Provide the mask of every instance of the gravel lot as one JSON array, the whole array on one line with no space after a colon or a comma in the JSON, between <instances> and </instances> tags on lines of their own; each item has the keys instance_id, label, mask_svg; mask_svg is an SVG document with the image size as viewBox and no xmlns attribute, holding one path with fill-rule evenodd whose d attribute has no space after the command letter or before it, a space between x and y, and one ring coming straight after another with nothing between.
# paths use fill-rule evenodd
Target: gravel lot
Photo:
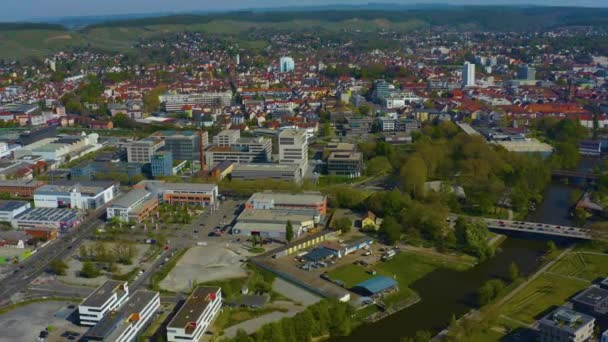
<instances>
[{"instance_id":1,"label":"gravel lot","mask_svg":"<svg viewBox=\"0 0 608 342\"><path fill-rule=\"evenodd\" d=\"M191 282L202 283L212 281L232 278L245 277L247 273L241 261L245 259L246 255L239 255L235 251L243 254L244 250L239 248L235 245L229 244L226 248L226 244L214 243L210 243L206 246L197 246L190 248L180 260L176 266L161 283L160 287L166 290L173 291L189 291Z\"/></svg>"}]
</instances>

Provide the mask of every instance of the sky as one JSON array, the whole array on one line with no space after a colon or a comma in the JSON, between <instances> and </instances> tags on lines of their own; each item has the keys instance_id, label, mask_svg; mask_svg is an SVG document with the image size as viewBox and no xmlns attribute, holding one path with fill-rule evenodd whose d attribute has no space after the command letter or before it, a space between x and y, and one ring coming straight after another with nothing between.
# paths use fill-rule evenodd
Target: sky
<instances>
[{"instance_id":1,"label":"sky","mask_svg":"<svg viewBox=\"0 0 608 342\"><path fill-rule=\"evenodd\" d=\"M171 12L234 10L261 7L281 7L338 4L364 4L372 2L410 4L415 3L437 3L486 5L499 4L529 4L555 6L577 6L608 7L608 0L376 0L240 0L105 0L0 0L2 4L0 12L0 21L19 21L43 18L74 16L129 14Z\"/></svg>"}]
</instances>

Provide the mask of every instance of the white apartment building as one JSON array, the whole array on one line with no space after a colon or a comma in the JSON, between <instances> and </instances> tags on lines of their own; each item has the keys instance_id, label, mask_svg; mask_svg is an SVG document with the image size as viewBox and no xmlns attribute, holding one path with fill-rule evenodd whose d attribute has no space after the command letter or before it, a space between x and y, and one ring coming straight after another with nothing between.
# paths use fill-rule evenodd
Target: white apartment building
<instances>
[{"instance_id":1,"label":"white apartment building","mask_svg":"<svg viewBox=\"0 0 608 342\"><path fill-rule=\"evenodd\" d=\"M159 96L159 100L164 106L166 111L170 112L182 110L184 106L188 105L191 106L220 106L224 107L230 105L232 98L232 91L228 90L227 91L184 94L165 94Z\"/></svg>"},{"instance_id":2,"label":"white apartment building","mask_svg":"<svg viewBox=\"0 0 608 342\"><path fill-rule=\"evenodd\" d=\"M305 175L308 164L308 142L305 130L295 129L285 129L279 133L278 146L279 144L279 164L295 164L300 166L301 175Z\"/></svg>"},{"instance_id":3,"label":"white apartment building","mask_svg":"<svg viewBox=\"0 0 608 342\"><path fill-rule=\"evenodd\" d=\"M129 299L129 291L127 282L122 281L108 280L92 293L80 304L78 308L80 324L87 326L93 326L99 322L111 310L116 310Z\"/></svg>"},{"instance_id":4,"label":"white apartment building","mask_svg":"<svg viewBox=\"0 0 608 342\"><path fill-rule=\"evenodd\" d=\"M240 130L224 130L220 132L220 133L213 137L213 144L219 146L230 146L236 143L240 138Z\"/></svg>"},{"instance_id":5,"label":"white apartment building","mask_svg":"<svg viewBox=\"0 0 608 342\"><path fill-rule=\"evenodd\" d=\"M383 99L383 103L386 109L394 109L403 107L408 104L417 103L421 103L424 99L418 96L411 92L391 92L388 96Z\"/></svg>"},{"instance_id":6,"label":"white apartment building","mask_svg":"<svg viewBox=\"0 0 608 342\"><path fill-rule=\"evenodd\" d=\"M465 62L463 66L462 73L463 87L470 87L475 86L475 64L472 64L468 62Z\"/></svg>"},{"instance_id":7,"label":"white apartment building","mask_svg":"<svg viewBox=\"0 0 608 342\"><path fill-rule=\"evenodd\" d=\"M209 326L220 311L222 299L221 288L217 287L197 287L183 305L175 316L167 326L167 342L189 341L194 342L199 341Z\"/></svg>"},{"instance_id":8,"label":"white apartment building","mask_svg":"<svg viewBox=\"0 0 608 342\"><path fill-rule=\"evenodd\" d=\"M150 323L154 315L160 307L160 296L159 292L143 290L137 290L120 309L109 313L93 327L86 332L82 338L86 341L129 342L135 341L138 336L143 332L145 327Z\"/></svg>"}]
</instances>

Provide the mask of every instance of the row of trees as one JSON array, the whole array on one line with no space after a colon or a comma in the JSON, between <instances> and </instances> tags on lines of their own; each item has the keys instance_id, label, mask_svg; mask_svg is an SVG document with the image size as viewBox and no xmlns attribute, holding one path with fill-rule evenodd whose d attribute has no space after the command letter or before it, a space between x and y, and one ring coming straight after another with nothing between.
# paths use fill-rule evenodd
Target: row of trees
<instances>
[{"instance_id":1,"label":"row of trees","mask_svg":"<svg viewBox=\"0 0 608 342\"><path fill-rule=\"evenodd\" d=\"M280 321L267 324L263 326L254 334L250 336L243 330L239 330L235 338L226 340L228 342L252 342L263 341L286 342L290 341L295 342L308 342L317 337L329 335L333 337L349 335L354 324L353 313L353 308L349 305L332 299L321 301L309 307L303 311L290 318L284 318Z\"/></svg>"},{"instance_id":2,"label":"row of trees","mask_svg":"<svg viewBox=\"0 0 608 342\"><path fill-rule=\"evenodd\" d=\"M93 245L88 246L86 245L81 245L79 252L80 260L83 261L102 262L109 263L117 262L123 264L128 265L132 264L132 259L136 254L136 250L132 243L118 243L109 249L106 244L101 242L98 242Z\"/></svg>"}]
</instances>

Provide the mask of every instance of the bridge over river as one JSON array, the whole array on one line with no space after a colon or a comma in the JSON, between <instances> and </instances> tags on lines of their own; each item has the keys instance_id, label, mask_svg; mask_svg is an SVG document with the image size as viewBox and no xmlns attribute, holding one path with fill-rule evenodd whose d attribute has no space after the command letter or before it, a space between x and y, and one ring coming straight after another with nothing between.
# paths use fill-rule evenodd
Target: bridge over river
<instances>
[{"instance_id":1,"label":"bridge over river","mask_svg":"<svg viewBox=\"0 0 608 342\"><path fill-rule=\"evenodd\" d=\"M564 226L549 224L534 222L519 221L505 220L485 218L484 220L488 226L488 229L509 231L526 232L538 234L573 238L590 240L592 237L591 231L587 229L575 227Z\"/></svg>"},{"instance_id":2,"label":"bridge over river","mask_svg":"<svg viewBox=\"0 0 608 342\"><path fill-rule=\"evenodd\" d=\"M544 223L521 221L507 220L488 218L482 218L487 225L489 229L501 231L525 232L537 234L572 238L590 240L594 238L596 239L599 237L592 235L591 230L582 228L549 224ZM451 214L449 220L453 222L456 220L457 216Z\"/></svg>"}]
</instances>

